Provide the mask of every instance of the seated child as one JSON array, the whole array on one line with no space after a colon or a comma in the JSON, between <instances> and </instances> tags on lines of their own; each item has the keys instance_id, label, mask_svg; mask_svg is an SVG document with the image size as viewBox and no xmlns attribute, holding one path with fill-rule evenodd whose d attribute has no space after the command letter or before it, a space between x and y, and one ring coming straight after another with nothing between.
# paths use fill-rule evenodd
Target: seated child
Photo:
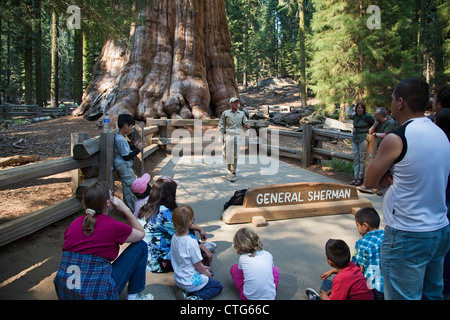
<instances>
[{"instance_id":1,"label":"seated child","mask_svg":"<svg viewBox=\"0 0 450 320\"><path fill-rule=\"evenodd\" d=\"M384 234L384 230L379 230L380 218L376 210L370 206L359 210L355 216L355 220L358 231L363 237L355 243L355 253L352 258L352 262L356 263L360 268L367 280L369 285L373 288L375 300L384 300L383 279L380 264L380 249Z\"/></svg>"},{"instance_id":2,"label":"seated child","mask_svg":"<svg viewBox=\"0 0 450 320\"><path fill-rule=\"evenodd\" d=\"M259 237L256 232L249 228L241 228L235 235L233 241L233 245L239 255L239 263L233 265L230 269L231 275L242 300L274 300L276 295L276 291L279 280L280 271L273 263L273 257L269 252L265 251Z\"/></svg>"},{"instance_id":3,"label":"seated child","mask_svg":"<svg viewBox=\"0 0 450 320\"><path fill-rule=\"evenodd\" d=\"M138 214L140 209L147 201L149 197L151 186L149 183L151 179L151 176L147 173L145 173L142 177L135 179L133 183L132 184L132 190L136 198L134 210L134 215L137 217Z\"/></svg>"},{"instance_id":4,"label":"seated child","mask_svg":"<svg viewBox=\"0 0 450 320\"><path fill-rule=\"evenodd\" d=\"M323 273L321 277L323 281L320 294L310 288L306 289L306 293L311 300L373 300L374 298L372 289L368 288L366 279L358 266L354 263L350 261L350 250L347 244L342 240L329 239L325 245L327 262L333 269ZM337 273L332 282L328 278L332 273Z\"/></svg>"},{"instance_id":5,"label":"seated child","mask_svg":"<svg viewBox=\"0 0 450 320\"><path fill-rule=\"evenodd\" d=\"M213 275L209 268L202 263L202 257L200 248L198 242L189 235L189 229L194 221L194 212L190 206L182 205L174 210L172 216L173 225L176 232L172 237L170 249L171 261L174 272L174 279L177 286L183 292L177 291L176 294L178 299L204 300L208 300L216 296L222 291L223 287L220 282L212 278Z\"/></svg>"},{"instance_id":6,"label":"seated child","mask_svg":"<svg viewBox=\"0 0 450 320\"><path fill-rule=\"evenodd\" d=\"M128 114L120 114L118 117L118 126L119 130L115 137L114 164L114 168L121 180L123 193L123 199L126 205L134 212L134 203L136 199L132 191L132 183L136 178L132 164L133 159L137 156L143 147L143 144L141 140L137 140L135 144L129 143L126 137L128 135L132 132L135 124L134 118Z\"/></svg>"}]
</instances>

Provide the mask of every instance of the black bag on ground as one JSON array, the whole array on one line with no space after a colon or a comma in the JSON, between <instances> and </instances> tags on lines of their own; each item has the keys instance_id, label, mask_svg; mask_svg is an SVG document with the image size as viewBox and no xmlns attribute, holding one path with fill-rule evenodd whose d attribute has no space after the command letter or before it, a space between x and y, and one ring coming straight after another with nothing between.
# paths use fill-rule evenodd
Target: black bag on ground
<instances>
[{"instance_id":1,"label":"black bag on ground","mask_svg":"<svg viewBox=\"0 0 450 320\"><path fill-rule=\"evenodd\" d=\"M247 189L243 189L235 191L234 195L224 204L224 210L226 210L229 206L234 205L242 205Z\"/></svg>"}]
</instances>

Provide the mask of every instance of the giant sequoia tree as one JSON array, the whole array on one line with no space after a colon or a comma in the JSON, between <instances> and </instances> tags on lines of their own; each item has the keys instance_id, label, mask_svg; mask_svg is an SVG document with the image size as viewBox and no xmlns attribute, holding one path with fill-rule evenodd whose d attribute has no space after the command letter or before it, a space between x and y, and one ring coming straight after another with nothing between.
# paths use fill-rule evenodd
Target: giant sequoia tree
<instances>
[{"instance_id":1,"label":"giant sequoia tree","mask_svg":"<svg viewBox=\"0 0 450 320\"><path fill-rule=\"evenodd\" d=\"M94 69L94 79L83 94L83 102L73 114L77 116L83 115L90 120L99 119L106 111L115 116L121 113L129 113L139 120L143 120L148 117L189 118L202 119L220 116L223 110L227 109L227 102L230 97L238 94L231 54L231 43L225 11L224 0L161 0L157 1L145 1L146 7L135 10L138 15L137 28L132 28L130 41L109 40L104 46L99 60Z\"/></svg>"}]
</instances>

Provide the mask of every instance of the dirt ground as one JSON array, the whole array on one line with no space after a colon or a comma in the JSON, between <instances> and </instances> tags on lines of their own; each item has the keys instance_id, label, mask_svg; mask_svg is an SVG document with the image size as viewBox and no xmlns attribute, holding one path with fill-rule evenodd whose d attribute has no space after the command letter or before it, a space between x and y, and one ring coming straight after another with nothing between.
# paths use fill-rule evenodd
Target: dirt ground
<instances>
[{"instance_id":1,"label":"dirt ground","mask_svg":"<svg viewBox=\"0 0 450 320\"><path fill-rule=\"evenodd\" d=\"M0 127L0 157L7 157L15 155L34 155L39 156L39 161L48 161L58 158L70 156L71 133L86 132L93 138L101 133L94 122L90 122L82 118L75 118L67 116L38 123L9 125L6 129L4 123ZM52 256L52 252L59 252L62 245L61 241L65 230L75 216L71 216L28 236L0 248L0 299L29 299L29 293L37 283L24 282L21 286L22 289L13 296L4 296L1 289L14 281L20 280L24 273L37 271L52 274L55 270L44 270L38 266L45 265L45 261L40 261L40 257ZM0 188L0 224L59 202L72 196L70 172L67 172ZM270 88L251 90L241 94L245 104L255 106L259 105L300 106L298 88L292 83L284 82ZM166 156L162 150L145 160L145 171L151 173ZM307 169L332 177L345 183L351 180L348 175L340 175L328 170L320 165L316 165ZM328 147L343 152L351 152L347 144L340 142L336 144L324 145L324 149ZM291 138L280 138L280 146L300 148L300 142L293 142ZM299 161L282 157L281 160L300 166ZM120 182L116 182L116 190L119 197L121 193ZM12 145L22 139L21 148L17 148ZM55 297L40 297L36 296L35 299L51 299ZM12 167L2 167L1 171ZM38 278L43 279L40 274Z\"/></svg>"}]
</instances>

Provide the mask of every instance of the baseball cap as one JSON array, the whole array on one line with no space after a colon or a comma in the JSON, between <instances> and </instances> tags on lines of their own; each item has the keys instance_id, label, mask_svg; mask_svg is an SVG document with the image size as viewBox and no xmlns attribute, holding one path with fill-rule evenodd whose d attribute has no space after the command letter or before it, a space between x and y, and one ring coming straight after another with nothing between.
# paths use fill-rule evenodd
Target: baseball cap
<instances>
[{"instance_id":1,"label":"baseball cap","mask_svg":"<svg viewBox=\"0 0 450 320\"><path fill-rule=\"evenodd\" d=\"M232 97L229 101L229 103L232 103L236 101L240 101L239 100L237 97Z\"/></svg>"},{"instance_id":2,"label":"baseball cap","mask_svg":"<svg viewBox=\"0 0 450 320\"><path fill-rule=\"evenodd\" d=\"M147 186L151 178L151 176L147 173L146 173L139 178L135 179L133 183L132 184L132 191L137 194L141 194L145 192L147 188Z\"/></svg>"}]
</instances>

